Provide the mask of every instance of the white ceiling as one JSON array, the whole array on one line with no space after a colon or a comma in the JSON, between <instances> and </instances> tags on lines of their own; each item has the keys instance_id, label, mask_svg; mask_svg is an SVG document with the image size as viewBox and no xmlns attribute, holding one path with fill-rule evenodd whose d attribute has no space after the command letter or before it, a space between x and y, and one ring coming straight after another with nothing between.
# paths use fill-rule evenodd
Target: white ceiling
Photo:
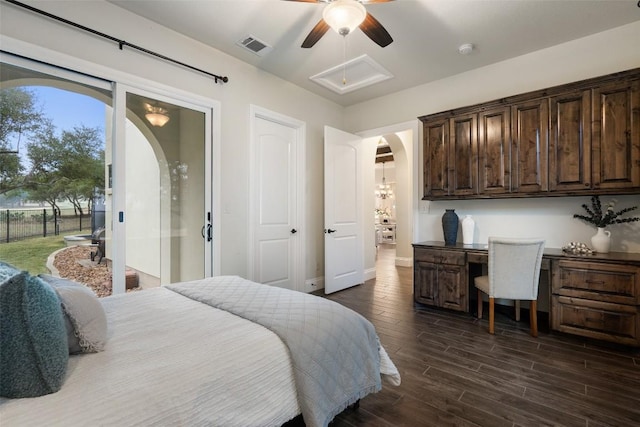
<instances>
[{"instance_id":1,"label":"white ceiling","mask_svg":"<svg viewBox=\"0 0 640 427\"><path fill-rule=\"evenodd\" d=\"M199 41L338 103L347 106L435 80L640 20L640 5L637 0L398 0L386 3L367 4L366 8L390 33L395 41L385 48L379 47L358 30L347 36L346 53L343 57L343 38L331 30L311 49L300 49L302 41L322 16L323 3L317 3L273 0L111 0L114 4ZM308 79L313 76L351 59L366 55L394 76L367 87L339 94ZM237 43L249 34L274 48L262 57L240 47ZM470 55L459 55L458 46L470 42L476 47ZM214 69L213 73L227 75L224 69Z\"/></svg>"}]
</instances>

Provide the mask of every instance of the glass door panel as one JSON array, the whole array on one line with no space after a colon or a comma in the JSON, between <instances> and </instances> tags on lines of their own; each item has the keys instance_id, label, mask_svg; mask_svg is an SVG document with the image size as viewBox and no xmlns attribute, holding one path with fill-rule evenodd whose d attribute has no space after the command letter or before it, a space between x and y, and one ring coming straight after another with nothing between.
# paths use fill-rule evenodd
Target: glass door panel
<instances>
[{"instance_id":1,"label":"glass door panel","mask_svg":"<svg viewBox=\"0 0 640 427\"><path fill-rule=\"evenodd\" d=\"M210 264L207 260L210 255L210 215L206 196L209 192L209 168L207 162L208 154L206 136L207 113L170 102L126 91L126 115L123 144L118 144L115 148L123 151L120 156L112 156L125 167L116 168L114 179L122 181L124 185L114 185L114 192L124 191L125 196L115 199L120 201L115 222L124 223L124 245L125 283L127 287L137 281L144 288L182 281L198 279L210 274ZM114 291L118 287L114 276Z\"/></svg>"}]
</instances>

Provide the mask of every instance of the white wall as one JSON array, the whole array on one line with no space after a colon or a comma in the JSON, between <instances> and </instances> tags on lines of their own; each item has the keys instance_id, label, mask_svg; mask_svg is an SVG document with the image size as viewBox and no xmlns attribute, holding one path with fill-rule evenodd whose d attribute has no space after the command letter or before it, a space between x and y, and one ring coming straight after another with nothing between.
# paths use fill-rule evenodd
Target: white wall
<instances>
[{"instance_id":1,"label":"white wall","mask_svg":"<svg viewBox=\"0 0 640 427\"><path fill-rule=\"evenodd\" d=\"M125 79L128 83L154 88L166 94L192 94L219 102L221 106L220 155L222 159L220 172L221 236L221 274L247 275L249 166L249 105L254 104L307 123L306 169L307 221L301 226L307 227L306 278L323 276L323 223L322 219L323 165L323 125L343 128L342 107L336 104L211 48L135 15L104 1L78 2L54 2L38 1L29 3L37 8L176 59L210 72L230 77L227 84L215 84L213 79L127 48L120 50L116 44L3 2L0 6L0 44L4 50L108 79Z\"/></svg>"},{"instance_id":2,"label":"white wall","mask_svg":"<svg viewBox=\"0 0 640 427\"><path fill-rule=\"evenodd\" d=\"M640 21L628 25L444 79L346 108L345 126L347 131L360 132L386 125L414 120L418 117L469 105L629 69L640 67ZM572 240L590 244L589 238L596 232L594 228L571 217L575 213L583 213L581 205L589 202L589 196L553 198L434 202L420 202L418 240L443 240L440 218L446 208L454 208L459 215L472 214L476 221L475 242L486 242L488 235L541 236L547 238L547 247L561 247ZM613 251L640 252L640 221L630 224L622 224L611 226ZM620 208L640 205L640 195L615 197ZM413 175L418 182L417 188L421 189L422 165L420 161L420 170ZM601 198L604 203L612 198L605 196ZM421 198L423 194L415 194L414 198Z\"/></svg>"},{"instance_id":3,"label":"white wall","mask_svg":"<svg viewBox=\"0 0 640 427\"><path fill-rule=\"evenodd\" d=\"M102 0L88 2L58 2L36 1L29 4L51 13L209 71L230 77L229 84L215 84L211 78L126 48L119 50L116 44L88 34L5 3L0 3L0 45L4 50L108 79L117 78L170 95L192 95L219 102L221 106L220 155L222 159L220 172L221 234L221 274L247 275L249 170L249 105L254 104L307 123L306 170L306 208L307 216L306 279L323 277L323 126L327 125L353 132L359 132L414 120L419 116L640 66L640 22L523 56L347 108L338 105L227 55L123 10ZM421 203L417 240L443 239L439 219L446 207L475 215L477 226L476 241L484 241L489 234L506 234L533 233L548 238L548 246L559 246L571 240L586 241L594 230L571 217L588 198L576 198L531 199ZM611 228L614 241L612 249L640 252L640 222L630 229L619 226ZM621 207L638 204L638 196L618 197ZM414 179L420 180L420 170L413 173Z\"/></svg>"}]
</instances>

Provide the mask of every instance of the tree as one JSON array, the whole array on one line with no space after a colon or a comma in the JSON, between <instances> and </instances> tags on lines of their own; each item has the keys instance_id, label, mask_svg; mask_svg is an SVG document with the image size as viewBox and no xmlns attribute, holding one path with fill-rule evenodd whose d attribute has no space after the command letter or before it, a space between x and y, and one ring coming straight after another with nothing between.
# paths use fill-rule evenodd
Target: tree
<instances>
[{"instance_id":1,"label":"tree","mask_svg":"<svg viewBox=\"0 0 640 427\"><path fill-rule=\"evenodd\" d=\"M23 88L6 88L0 90L0 195L13 190L20 189L23 184L23 176L24 168L20 160L19 151L21 143L27 143L34 134L39 130L44 118L43 114L36 105L36 96L31 92Z\"/></svg>"},{"instance_id":2,"label":"tree","mask_svg":"<svg viewBox=\"0 0 640 427\"><path fill-rule=\"evenodd\" d=\"M65 198L72 203L77 214L83 214L82 202L87 200L90 204L96 189L104 190L104 145L100 135L100 129L83 126L74 127L72 131L64 130L59 138L55 133L55 128L51 125L43 127L28 147L28 155L31 165L28 182L29 198L35 201L44 201L50 204L53 208L57 208L57 201Z\"/></svg>"}]
</instances>

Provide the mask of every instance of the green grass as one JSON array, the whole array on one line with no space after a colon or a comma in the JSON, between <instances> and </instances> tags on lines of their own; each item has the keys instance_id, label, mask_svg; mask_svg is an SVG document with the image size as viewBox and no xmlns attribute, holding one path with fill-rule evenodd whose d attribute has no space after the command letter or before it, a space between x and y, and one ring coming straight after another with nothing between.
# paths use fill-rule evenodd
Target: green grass
<instances>
[{"instance_id":1,"label":"green grass","mask_svg":"<svg viewBox=\"0 0 640 427\"><path fill-rule=\"evenodd\" d=\"M46 267L46 263L48 256L58 249L65 248L64 235L53 236L27 239L8 243L0 243L0 260L10 264L22 270L28 271L31 275L35 275L43 273L50 273ZM78 232L67 233L70 234L77 234Z\"/></svg>"}]
</instances>

